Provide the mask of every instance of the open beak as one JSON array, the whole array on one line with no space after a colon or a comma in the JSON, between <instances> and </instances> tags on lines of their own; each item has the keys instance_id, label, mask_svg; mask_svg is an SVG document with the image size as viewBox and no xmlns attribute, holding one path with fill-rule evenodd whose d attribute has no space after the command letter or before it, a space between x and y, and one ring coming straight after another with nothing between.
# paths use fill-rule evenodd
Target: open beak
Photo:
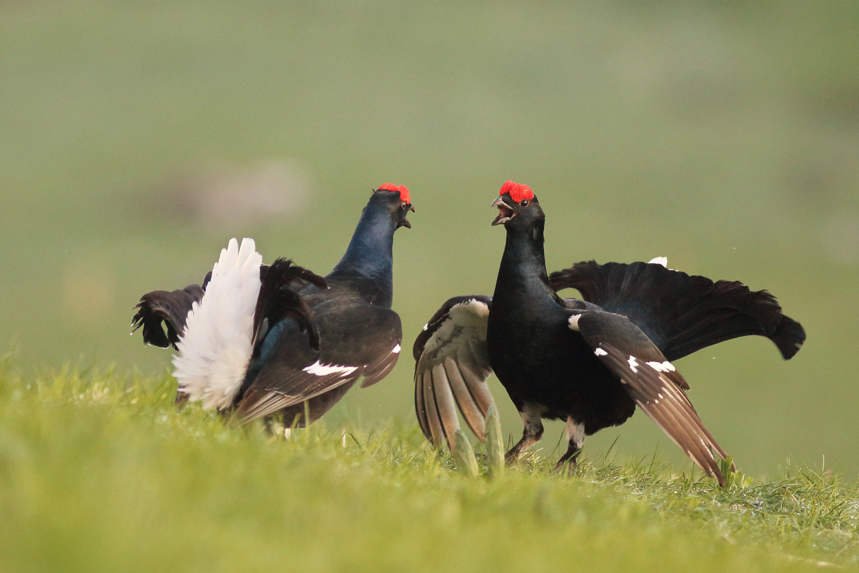
<instances>
[{"instance_id":1,"label":"open beak","mask_svg":"<svg viewBox=\"0 0 859 573\"><path fill-rule=\"evenodd\" d=\"M499 208L499 215L493 220L492 225L493 226L504 224L513 218L517 214L503 201L503 196L500 196L495 199L491 206Z\"/></svg>"},{"instance_id":2,"label":"open beak","mask_svg":"<svg viewBox=\"0 0 859 573\"><path fill-rule=\"evenodd\" d=\"M401 227L405 227L411 229L411 224L404 215L400 220L397 226L397 228ZM405 205L404 203L405 213L408 213L408 211L415 212L414 208L411 204Z\"/></svg>"}]
</instances>

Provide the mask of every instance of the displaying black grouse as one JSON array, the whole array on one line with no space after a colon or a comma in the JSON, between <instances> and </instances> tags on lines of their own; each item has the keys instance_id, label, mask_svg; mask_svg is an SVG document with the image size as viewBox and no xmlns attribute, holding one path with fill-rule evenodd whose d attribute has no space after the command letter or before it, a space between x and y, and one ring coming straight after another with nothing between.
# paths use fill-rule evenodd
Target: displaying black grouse
<instances>
[{"instance_id":1,"label":"displaying black grouse","mask_svg":"<svg viewBox=\"0 0 859 573\"><path fill-rule=\"evenodd\" d=\"M493 225L504 224L507 238L493 297L465 296L449 299L422 330L414 345L416 411L422 430L430 441L452 445L454 433L459 427L456 405L475 434L482 440L485 414L494 401L484 381L493 370L516 406L525 425L522 439L506 454L511 460L542 438L542 419L565 419L568 448L555 467L574 466L585 436L626 421L638 405L698 466L724 484L717 457L728 457L703 425L685 392L690 386L670 362L712 344L746 335L763 335L774 342L786 360L795 355L806 338L802 325L782 314L776 299L765 291L753 292L739 282L717 281L668 269L660 264L638 262L630 264L584 262L547 277L544 255L544 214L532 189L508 180L493 204L500 212ZM585 300L560 298L557 291L570 287L578 289Z\"/></svg>"},{"instance_id":2,"label":"displaying black grouse","mask_svg":"<svg viewBox=\"0 0 859 573\"><path fill-rule=\"evenodd\" d=\"M282 258L266 267L250 239L244 239L240 247L234 238L200 288L196 284L174 292L156 291L142 296L132 323L134 329L142 327L144 342L165 348L171 345L179 351L174 360L179 387L177 397L202 402L204 408L231 411L240 424L282 412L286 425L312 423L326 412L363 376L362 388L379 381L392 370L400 353L402 336L400 318L392 309L393 233L400 227L411 227L406 215L412 208L408 188L387 183L373 192L342 259L324 279Z\"/></svg>"}]
</instances>

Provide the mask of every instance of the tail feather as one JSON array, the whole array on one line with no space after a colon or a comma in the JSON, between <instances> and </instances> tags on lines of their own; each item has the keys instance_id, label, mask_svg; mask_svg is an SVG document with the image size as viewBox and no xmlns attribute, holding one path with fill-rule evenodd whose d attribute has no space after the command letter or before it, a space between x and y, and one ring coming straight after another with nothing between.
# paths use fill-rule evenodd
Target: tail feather
<instances>
[{"instance_id":1,"label":"tail feather","mask_svg":"<svg viewBox=\"0 0 859 573\"><path fill-rule=\"evenodd\" d=\"M576 288L586 301L596 304L609 311L625 315L645 332L669 360L675 360L716 343L747 335L765 336L775 343L784 358L789 360L798 352L805 339L805 331L799 323L784 315L774 296L765 291L753 291L738 281L716 281L668 269L661 265L638 262L630 264L610 263L603 265L591 261L578 263L571 268L553 273L548 279L553 289Z\"/></svg>"},{"instance_id":2,"label":"tail feather","mask_svg":"<svg viewBox=\"0 0 859 573\"><path fill-rule=\"evenodd\" d=\"M255 250L254 240L245 238L240 248L236 239L231 239L227 248L222 250L218 261L213 268L211 280L201 301L193 303L191 312L187 316L184 335L180 337L177 346L179 353L173 360L175 368L174 375L179 382L179 391L188 395L191 401L202 401L204 410L229 407L243 380L252 351L254 313L260 288L260 267L263 259Z\"/></svg>"},{"instance_id":3,"label":"tail feather","mask_svg":"<svg viewBox=\"0 0 859 573\"><path fill-rule=\"evenodd\" d=\"M204 289L197 285L189 285L183 289L170 292L166 291L154 291L143 295L135 308L138 309L132 320L132 332L142 327L143 338L145 343L164 348L171 346L175 349L177 344L185 329L186 318L192 307L193 303L198 302L203 298Z\"/></svg>"}]
</instances>

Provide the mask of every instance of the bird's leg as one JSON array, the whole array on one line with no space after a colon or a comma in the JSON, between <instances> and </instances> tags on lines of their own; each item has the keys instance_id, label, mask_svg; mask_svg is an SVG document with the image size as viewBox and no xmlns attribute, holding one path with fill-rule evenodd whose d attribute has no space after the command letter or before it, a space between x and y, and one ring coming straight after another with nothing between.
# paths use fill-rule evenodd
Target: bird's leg
<instances>
[{"instance_id":1,"label":"bird's leg","mask_svg":"<svg viewBox=\"0 0 859 573\"><path fill-rule=\"evenodd\" d=\"M552 471L559 471L567 464L567 472L571 473L575 470L577 463L577 459L582 449L584 438L584 425L576 422L572 417L568 417L567 423L565 431L568 442L568 447L567 451L559 460L554 467Z\"/></svg>"},{"instance_id":2,"label":"bird's leg","mask_svg":"<svg viewBox=\"0 0 859 573\"><path fill-rule=\"evenodd\" d=\"M508 463L517 460L524 450L536 443L540 441L544 430L541 420L541 416L545 409L534 404L526 403L523 408L519 413L524 423L523 438L506 453L505 458Z\"/></svg>"}]
</instances>

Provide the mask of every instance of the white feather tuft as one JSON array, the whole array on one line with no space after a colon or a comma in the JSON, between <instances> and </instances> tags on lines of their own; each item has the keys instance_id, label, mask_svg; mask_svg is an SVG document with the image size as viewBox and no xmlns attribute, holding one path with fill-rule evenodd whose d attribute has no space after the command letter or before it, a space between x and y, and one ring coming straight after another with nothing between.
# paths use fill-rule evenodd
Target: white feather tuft
<instances>
[{"instance_id":1,"label":"white feather tuft","mask_svg":"<svg viewBox=\"0 0 859 573\"><path fill-rule=\"evenodd\" d=\"M177 345L179 352L173 359L174 375L179 383L179 391L188 395L191 401L201 401L204 410L229 408L244 378L252 352L252 336L254 313L261 284L259 271L263 256L256 252L253 239L244 238L240 248L236 239L230 239L227 249L222 249L219 260L214 266L211 279L201 301L194 303L187 317L185 331Z\"/></svg>"}]
</instances>

